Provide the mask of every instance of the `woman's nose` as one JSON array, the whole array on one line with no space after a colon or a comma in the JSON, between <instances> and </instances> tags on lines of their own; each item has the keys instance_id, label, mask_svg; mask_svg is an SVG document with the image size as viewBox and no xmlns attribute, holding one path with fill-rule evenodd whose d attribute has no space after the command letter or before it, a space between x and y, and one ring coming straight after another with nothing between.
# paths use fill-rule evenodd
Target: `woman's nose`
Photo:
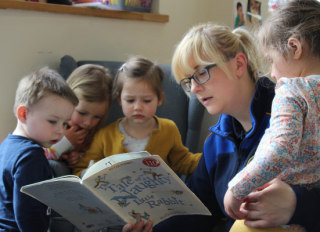
<instances>
[{"instance_id":1,"label":"woman's nose","mask_svg":"<svg viewBox=\"0 0 320 232\"><path fill-rule=\"evenodd\" d=\"M191 90L190 91L195 94L200 91L201 87L201 85L199 85L196 81L192 79L191 82Z\"/></svg>"}]
</instances>

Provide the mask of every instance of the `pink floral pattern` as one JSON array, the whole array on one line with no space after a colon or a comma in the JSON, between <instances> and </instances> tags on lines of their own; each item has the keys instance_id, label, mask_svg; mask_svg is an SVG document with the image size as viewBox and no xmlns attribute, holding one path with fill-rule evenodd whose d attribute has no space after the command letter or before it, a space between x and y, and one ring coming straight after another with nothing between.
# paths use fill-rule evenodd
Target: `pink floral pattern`
<instances>
[{"instance_id":1,"label":"pink floral pattern","mask_svg":"<svg viewBox=\"0 0 320 232\"><path fill-rule=\"evenodd\" d=\"M49 148L43 148L45 153L46 158L49 160L58 160L59 158L59 157L55 148L53 147Z\"/></svg>"},{"instance_id":2,"label":"pink floral pattern","mask_svg":"<svg viewBox=\"0 0 320 232\"><path fill-rule=\"evenodd\" d=\"M265 134L260 142L255 155L251 162L240 172L237 174L229 184L236 198L241 199L255 189L262 186L277 176L291 185L301 185L309 187L320 186L320 101L320 76L313 75L303 78L281 78L276 85L276 94L272 106L272 113L270 123L270 128L266 130Z\"/></svg>"}]
</instances>

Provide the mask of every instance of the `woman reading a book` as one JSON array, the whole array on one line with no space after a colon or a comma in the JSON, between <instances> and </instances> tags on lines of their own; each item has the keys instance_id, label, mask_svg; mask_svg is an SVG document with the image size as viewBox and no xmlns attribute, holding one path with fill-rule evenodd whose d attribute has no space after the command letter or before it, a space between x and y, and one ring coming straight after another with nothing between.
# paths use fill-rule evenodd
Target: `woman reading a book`
<instances>
[{"instance_id":1,"label":"woman reading a book","mask_svg":"<svg viewBox=\"0 0 320 232\"><path fill-rule=\"evenodd\" d=\"M239 28L232 31L227 27L206 23L191 28L178 45L173 56L172 66L175 76L185 91L192 92L206 108L210 114L220 114L220 118L217 124L211 128L204 145L203 155L188 184L189 188L198 196L211 212L213 216L206 216L194 215L173 217L153 227L153 232L192 231L211 232L222 218L226 218L226 229L229 230L235 221L225 213L223 201L229 182L252 158L261 139L269 125L271 106L274 96L274 83L265 77L259 77L261 69L259 63L259 54L251 35L243 29ZM250 227L261 228L290 224L298 224L304 226L309 231L319 231L319 201L320 189L307 189L303 187L292 187L278 179L274 179L260 190L249 194L244 204L245 224Z\"/></svg>"}]
</instances>

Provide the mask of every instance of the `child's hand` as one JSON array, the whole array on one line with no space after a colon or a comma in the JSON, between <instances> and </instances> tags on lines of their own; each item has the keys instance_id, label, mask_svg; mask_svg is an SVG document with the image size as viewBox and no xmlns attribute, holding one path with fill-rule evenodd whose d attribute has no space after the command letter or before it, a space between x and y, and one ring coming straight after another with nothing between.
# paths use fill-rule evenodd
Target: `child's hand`
<instances>
[{"instance_id":1,"label":"child's hand","mask_svg":"<svg viewBox=\"0 0 320 232\"><path fill-rule=\"evenodd\" d=\"M151 221L147 221L144 225L144 222L142 221L138 222L135 225L131 224L127 224L123 227L122 232L152 232L152 228L153 224Z\"/></svg>"},{"instance_id":2,"label":"child's hand","mask_svg":"<svg viewBox=\"0 0 320 232\"><path fill-rule=\"evenodd\" d=\"M75 146L75 147L80 145L83 144L84 141L87 134L87 130L80 127L74 124L73 126L71 123L70 128L69 128L65 130L65 135L72 145Z\"/></svg>"},{"instance_id":3,"label":"child's hand","mask_svg":"<svg viewBox=\"0 0 320 232\"><path fill-rule=\"evenodd\" d=\"M68 164L68 165L71 169L76 163L78 163L81 157L82 153L75 151L71 151L70 153L61 155L62 159L66 160Z\"/></svg>"},{"instance_id":4,"label":"child's hand","mask_svg":"<svg viewBox=\"0 0 320 232\"><path fill-rule=\"evenodd\" d=\"M232 192L229 187L226 193L224 199L224 205L226 213L235 220L244 219L245 215L241 212L240 211L240 207L242 203L242 200L238 200L238 199L234 197Z\"/></svg>"}]
</instances>

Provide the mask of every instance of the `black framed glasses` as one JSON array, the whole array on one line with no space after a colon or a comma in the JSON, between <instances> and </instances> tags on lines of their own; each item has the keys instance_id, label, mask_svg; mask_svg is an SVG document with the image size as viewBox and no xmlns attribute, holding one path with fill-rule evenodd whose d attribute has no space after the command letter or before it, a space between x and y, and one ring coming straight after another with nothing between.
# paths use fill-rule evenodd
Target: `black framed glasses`
<instances>
[{"instance_id":1,"label":"black framed glasses","mask_svg":"<svg viewBox=\"0 0 320 232\"><path fill-rule=\"evenodd\" d=\"M215 63L208 65L196 71L195 72L192 76L185 78L180 81L180 86L185 90L183 91L189 92L191 91L192 79L199 85L201 85L207 82L210 78L210 74L209 70L218 65Z\"/></svg>"},{"instance_id":2,"label":"black framed glasses","mask_svg":"<svg viewBox=\"0 0 320 232\"><path fill-rule=\"evenodd\" d=\"M195 71L193 75L185 78L180 81L180 86L185 90L183 91L190 92L191 90L192 82L192 78L198 85L206 84L205 83L209 81L210 77L210 73L209 70L217 65L216 63L212 63ZM235 57L236 56L230 56L225 59L225 61L229 61L231 59Z\"/></svg>"}]
</instances>

